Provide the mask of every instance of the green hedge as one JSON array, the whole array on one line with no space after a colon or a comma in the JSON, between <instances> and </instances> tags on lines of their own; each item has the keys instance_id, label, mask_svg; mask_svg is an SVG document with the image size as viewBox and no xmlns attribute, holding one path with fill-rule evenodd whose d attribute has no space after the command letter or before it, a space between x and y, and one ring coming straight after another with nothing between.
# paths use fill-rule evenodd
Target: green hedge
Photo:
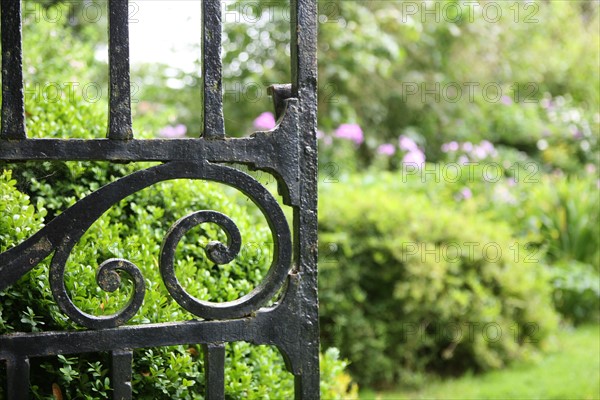
<instances>
[{"instance_id":1,"label":"green hedge","mask_svg":"<svg viewBox=\"0 0 600 400\"><path fill-rule=\"evenodd\" d=\"M322 334L324 343L339 347L342 355L354 361L350 369L361 385L374 386L401 382L417 384L422 373L431 372L455 375L467 370L483 370L500 367L541 347L556 327L557 318L552 306L548 273L540 263L525 259L529 254L524 245L516 241L509 225L478 212L474 202L461 200L458 186L422 184L416 178L404 181L400 174L379 174L368 174L321 185L320 218L320 282Z\"/></svg>"},{"instance_id":2,"label":"green hedge","mask_svg":"<svg viewBox=\"0 0 600 400\"><path fill-rule=\"evenodd\" d=\"M511 187L501 183L491 190L481 190L485 195L477 200L480 209L492 215L498 220L509 221L520 240L528 241L531 248L548 267L551 277L555 307L565 319L575 323L587 321L597 321L600 316L600 227L597 223L600 217L598 182L596 173L583 173L578 176L548 175L541 176L537 173L530 183L515 184Z\"/></svg>"}]
</instances>

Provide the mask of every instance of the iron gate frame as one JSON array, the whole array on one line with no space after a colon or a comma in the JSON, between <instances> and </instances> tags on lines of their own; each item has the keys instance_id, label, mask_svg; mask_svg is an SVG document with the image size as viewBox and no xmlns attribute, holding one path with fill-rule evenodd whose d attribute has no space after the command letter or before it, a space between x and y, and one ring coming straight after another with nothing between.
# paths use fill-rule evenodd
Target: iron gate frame
<instances>
[{"instance_id":1,"label":"iron gate frame","mask_svg":"<svg viewBox=\"0 0 600 400\"><path fill-rule=\"evenodd\" d=\"M203 96L204 129L201 138L139 140L134 138L132 129L129 67L128 0L108 1L109 33L109 116L107 137L96 139L30 139L26 136L23 87L21 0L1 0L2 96L0 139L0 160L14 162L37 160L134 162L157 161L160 165L136 172L107 185L79 201L54 219L27 240L0 254L0 290L6 289L47 257L52 255L49 280L56 303L65 314L87 330L12 333L0 336L0 361L6 362L8 399L12 400L29 399L30 358L64 354L107 352L111 355L111 377L114 399L131 399L133 349L195 343L202 344L205 363L206 395L208 399L224 399L225 343L240 341L277 347L294 377L296 399L319 399L319 338L317 284L317 145L316 141L317 73L316 49L317 37L317 0L290 0L292 83L270 87L279 124L272 131L255 133L245 138L226 138L223 114L221 43L222 13L220 0L202 0ZM215 222L227 233L228 244L213 242L206 248L207 257L218 265L231 261L239 251L241 240L237 226L225 215L209 210L198 211L182 218L171 227L163 243L159 260L161 276L171 296L184 308L201 319L181 322L125 325L140 308L144 297L144 280L138 267L124 259L109 259L98 267L96 280L101 289L111 291L119 286L118 270L132 277L135 289L129 304L112 316L98 317L81 312L70 300L64 284L65 265L71 249L97 218L123 198L153 184L169 179L199 179L220 182L237 188L257 204L265 216L272 231L274 246L273 264L263 282L250 293L234 301L223 303L203 302L189 295L176 279L173 269L174 249L186 231L203 222ZM291 230L278 203L262 185L249 175L225 164L236 163L274 174L284 204L294 210ZM285 291L275 306L264 307L282 287Z\"/></svg>"}]
</instances>

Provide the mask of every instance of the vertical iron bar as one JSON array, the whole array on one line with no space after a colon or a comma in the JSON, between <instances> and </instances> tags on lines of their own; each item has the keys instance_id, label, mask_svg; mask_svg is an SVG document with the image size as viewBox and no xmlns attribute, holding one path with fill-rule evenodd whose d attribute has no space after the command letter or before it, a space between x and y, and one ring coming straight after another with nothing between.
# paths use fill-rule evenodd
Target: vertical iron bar
<instances>
[{"instance_id":1,"label":"vertical iron bar","mask_svg":"<svg viewBox=\"0 0 600 400\"><path fill-rule=\"evenodd\" d=\"M21 0L8 1L2 0L0 8L1 18L2 75L2 103L1 120L0 139L25 139L24 101L22 59L22 43L21 36L22 32L21 11Z\"/></svg>"},{"instance_id":2,"label":"vertical iron bar","mask_svg":"<svg viewBox=\"0 0 600 400\"><path fill-rule=\"evenodd\" d=\"M111 0L108 4L109 48L109 116L108 139L128 140L133 138L132 122L131 117L130 84L129 45L128 16L128 0Z\"/></svg>"},{"instance_id":3,"label":"vertical iron bar","mask_svg":"<svg viewBox=\"0 0 600 400\"><path fill-rule=\"evenodd\" d=\"M319 335L317 281L317 170L317 143L316 138L317 124L317 0L291 0L291 28L292 94L299 99L299 124L301 128L300 143L300 163L301 173L300 206L294 210L294 245L300 277L299 297L305 301L299 306L303 319L299 335L302 339L303 350L300 363L300 374L295 376L295 398L305 400L315 400L320 398L319 377Z\"/></svg>"},{"instance_id":4,"label":"vertical iron bar","mask_svg":"<svg viewBox=\"0 0 600 400\"><path fill-rule=\"evenodd\" d=\"M111 378L113 389L113 400L132 400L132 386L131 382L132 378L132 369L133 355L131 350L115 350L111 352Z\"/></svg>"},{"instance_id":5,"label":"vertical iron bar","mask_svg":"<svg viewBox=\"0 0 600 400\"><path fill-rule=\"evenodd\" d=\"M8 400L25 400L29 399L30 369L29 359L26 357L16 356L6 360L7 372L7 396ZM5 0L2 1L4 4Z\"/></svg>"},{"instance_id":6,"label":"vertical iron bar","mask_svg":"<svg viewBox=\"0 0 600 400\"><path fill-rule=\"evenodd\" d=\"M223 110L222 83L222 62L221 57L222 21L221 0L202 0L202 50L203 66L202 70L203 80L203 114L204 126L203 137L207 139L224 139L225 133Z\"/></svg>"},{"instance_id":7,"label":"vertical iron bar","mask_svg":"<svg viewBox=\"0 0 600 400\"><path fill-rule=\"evenodd\" d=\"M209 343L203 345L205 378L206 386L206 398L210 400L221 400L225 398L224 368L225 368L225 347L223 343Z\"/></svg>"},{"instance_id":8,"label":"vertical iron bar","mask_svg":"<svg viewBox=\"0 0 600 400\"><path fill-rule=\"evenodd\" d=\"M317 56L317 0L291 0L291 8L290 13L292 38L291 36L291 64L293 92L294 96L299 98L309 108L314 104L316 113ZM306 121L313 122L308 126L312 128L313 123L316 128L316 114L307 116Z\"/></svg>"}]
</instances>

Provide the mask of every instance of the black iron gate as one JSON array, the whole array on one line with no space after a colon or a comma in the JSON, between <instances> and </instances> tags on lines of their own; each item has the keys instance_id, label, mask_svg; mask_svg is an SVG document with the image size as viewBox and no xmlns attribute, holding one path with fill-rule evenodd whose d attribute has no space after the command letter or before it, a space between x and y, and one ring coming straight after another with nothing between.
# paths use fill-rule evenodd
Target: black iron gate
<instances>
[{"instance_id":1,"label":"black iron gate","mask_svg":"<svg viewBox=\"0 0 600 400\"><path fill-rule=\"evenodd\" d=\"M95 352L111 353L111 371L114 399L131 399L132 349L192 343L203 343L207 394L208 399L224 398L224 343L236 341L273 345L279 349L295 379L296 399L319 399L317 271L317 245L316 58L316 0L291 0L291 50L292 85L274 85L271 90L279 123L272 132L257 132L248 138L226 138L223 120L221 41L221 0L202 0L203 35L204 125L202 137L192 139L134 140L131 121L127 0L109 0L109 124L107 137L90 140L28 139L25 128L21 40L21 8L19 0L1 0L2 85L2 115L0 137L0 160L15 161L40 160L113 161L117 162L160 161L160 165L134 173L109 184L76 203L28 239L0 255L0 290L6 289L48 256L52 255L49 282L57 305L71 320L88 329L77 331L18 333L0 336L0 359L6 363L8 399L29 399L29 359L34 357ZM226 264L236 256L241 246L238 228L228 216L212 211L197 211L177 221L166 234L159 258L161 276L171 296L184 308L196 316L197 320L157 324L125 325L140 309L146 288L142 274L134 264L124 259L110 259L100 265L97 272L97 284L104 290L111 291L118 287L118 270L127 273L133 280L135 288L130 302L115 315L98 317L82 312L68 297L64 281L65 265L73 247L87 230L104 212L124 198L153 184L170 179L200 179L224 183L240 190L258 206L265 215L273 236L274 254L271 267L263 282L250 293L234 301L219 303L202 301L188 294L175 277L173 263L175 248L185 233L202 222L215 222L227 233L228 243L211 242L206 249L208 258L216 264ZM285 204L293 208L293 224L290 228L278 203L262 185L250 176L223 163L239 163L272 173L276 178ZM263 307L282 288L286 288L278 304L270 308Z\"/></svg>"}]
</instances>

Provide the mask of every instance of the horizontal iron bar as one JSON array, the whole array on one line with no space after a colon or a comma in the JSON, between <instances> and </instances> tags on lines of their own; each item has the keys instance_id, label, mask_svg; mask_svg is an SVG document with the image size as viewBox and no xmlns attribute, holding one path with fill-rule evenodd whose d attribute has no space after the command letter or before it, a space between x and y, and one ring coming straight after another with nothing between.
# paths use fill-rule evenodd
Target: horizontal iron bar
<instances>
[{"instance_id":1,"label":"horizontal iron bar","mask_svg":"<svg viewBox=\"0 0 600 400\"><path fill-rule=\"evenodd\" d=\"M278 314L276 310L269 311L258 311L255 317L222 321L192 321L172 323L147 324L127 326L100 330L64 331L29 333L18 333L0 336L0 359L13 359L20 357L38 357L65 354L75 354L113 351L117 344L120 348L133 349L189 344L205 344L217 342L223 342L246 341L259 344L273 344L279 342L284 334L285 329L273 329L280 324L274 314Z\"/></svg>"},{"instance_id":2,"label":"horizontal iron bar","mask_svg":"<svg viewBox=\"0 0 600 400\"><path fill-rule=\"evenodd\" d=\"M225 162L248 162L248 155L255 154L252 159L263 157L265 161L273 150L264 146L264 141L256 138L237 138L222 140L190 139L163 139L119 141L104 139L83 140L79 139L30 139L18 141L0 141L0 160L20 161L27 160L97 161L168 161L183 160L190 161L203 160Z\"/></svg>"}]
</instances>

